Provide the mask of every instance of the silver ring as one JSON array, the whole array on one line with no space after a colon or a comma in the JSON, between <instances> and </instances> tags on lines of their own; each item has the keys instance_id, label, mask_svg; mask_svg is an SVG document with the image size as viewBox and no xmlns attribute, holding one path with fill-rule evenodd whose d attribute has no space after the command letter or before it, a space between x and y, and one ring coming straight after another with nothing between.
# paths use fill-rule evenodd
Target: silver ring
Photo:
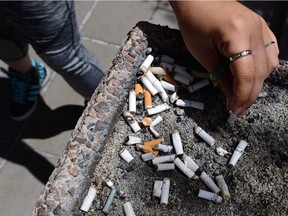
<instances>
[{"instance_id":1,"label":"silver ring","mask_svg":"<svg viewBox=\"0 0 288 216\"><path fill-rule=\"evenodd\" d=\"M250 50L245 50L241 52L233 55L227 58L229 62L232 62L242 57L252 54L252 51Z\"/></svg>"},{"instance_id":2,"label":"silver ring","mask_svg":"<svg viewBox=\"0 0 288 216\"><path fill-rule=\"evenodd\" d=\"M268 43L264 46L267 47L275 43L275 41L272 41Z\"/></svg>"}]
</instances>

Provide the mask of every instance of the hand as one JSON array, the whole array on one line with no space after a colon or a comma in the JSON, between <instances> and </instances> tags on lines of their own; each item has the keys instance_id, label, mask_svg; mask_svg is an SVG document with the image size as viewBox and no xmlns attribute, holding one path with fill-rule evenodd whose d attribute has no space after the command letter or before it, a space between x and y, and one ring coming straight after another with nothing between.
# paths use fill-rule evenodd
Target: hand
<instances>
[{"instance_id":1,"label":"hand","mask_svg":"<svg viewBox=\"0 0 288 216\"><path fill-rule=\"evenodd\" d=\"M235 1L214 2L196 1L171 1L170 3L176 15L182 36L187 47L191 54L210 72L214 70L223 63L226 58L246 50L251 50L252 54L240 58L230 63L230 74L226 75L217 82L227 98L227 109L232 111L233 113L242 115L246 113L247 109L255 102L262 88L264 81L272 71L279 63L278 55L279 51L276 38L263 19L263 18L241 4ZM275 43L265 47L270 41L275 41Z\"/></svg>"}]
</instances>

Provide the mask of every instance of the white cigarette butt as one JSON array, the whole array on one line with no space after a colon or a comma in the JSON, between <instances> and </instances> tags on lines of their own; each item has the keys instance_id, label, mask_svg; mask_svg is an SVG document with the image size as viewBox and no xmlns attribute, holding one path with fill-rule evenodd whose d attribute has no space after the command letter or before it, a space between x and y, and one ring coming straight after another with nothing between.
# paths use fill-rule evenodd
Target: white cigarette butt
<instances>
[{"instance_id":1,"label":"white cigarette butt","mask_svg":"<svg viewBox=\"0 0 288 216\"><path fill-rule=\"evenodd\" d=\"M141 65L140 68L141 71L145 73L149 68L151 65L154 59L155 58L151 55L148 55L147 57Z\"/></svg>"},{"instance_id":2,"label":"white cigarette butt","mask_svg":"<svg viewBox=\"0 0 288 216\"><path fill-rule=\"evenodd\" d=\"M217 194L219 194L220 190L219 188L211 178L203 171L200 176L200 178L207 187L213 192Z\"/></svg>"},{"instance_id":3,"label":"white cigarette butt","mask_svg":"<svg viewBox=\"0 0 288 216\"><path fill-rule=\"evenodd\" d=\"M147 109L147 112L149 116L156 114L158 114L171 108L167 103L163 103L163 104L158 105L152 108Z\"/></svg>"},{"instance_id":4,"label":"white cigarette butt","mask_svg":"<svg viewBox=\"0 0 288 216\"><path fill-rule=\"evenodd\" d=\"M239 159L243 153L245 149L248 144L246 141L242 140L241 140L234 151L232 156L228 164L229 167L234 167Z\"/></svg>"},{"instance_id":5,"label":"white cigarette butt","mask_svg":"<svg viewBox=\"0 0 288 216\"><path fill-rule=\"evenodd\" d=\"M194 84L189 87L188 88L189 92L192 93L208 85L209 85L209 81L208 79L204 79Z\"/></svg>"},{"instance_id":6,"label":"white cigarette butt","mask_svg":"<svg viewBox=\"0 0 288 216\"><path fill-rule=\"evenodd\" d=\"M175 170L175 166L174 163L165 163L161 164L156 164L157 168L157 171L162 171Z\"/></svg>"},{"instance_id":7,"label":"white cigarette butt","mask_svg":"<svg viewBox=\"0 0 288 216\"><path fill-rule=\"evenodd\" d=\"M172 162L176 157L176 155L174 154L171 155L159 156L153 159L152 162L154 164L159 164L167 162Z\"/></svg>"},{"instance_id":8,"label":"white cigarette butt","mask_svg":"<svg viewBox=\"0 0 288 216\"><path fill-rule=\"evenodd\" d=\"M195 173L191 170L178 158L176 158L173 162L188 178L193 178L191 177L195 176Z\"/></svg>"},{"instance_id":9,"label":"white cigarette butt","mask_svg":"<svg viewBox=\"0 0 288 216\"><path fill-rule=\"evenodd\" d=\"M204 199L209 200L215 203L221 203L222 201L222 197L217 195L217 194L209 192L210 191L207 191L200 189L198 195L199 198L203 198Z\"/></svg>"},{"instance_id":10,"label":"white cigarette butt","mask_svg":"<svg viewBox=\"0 0 288 216\"><path fill-rule=\"evenodd\" d=\"M204 103L192 100L178 99L175 104L180 107L190 107L195 108L201 110L203 110L205 105Z\"/></svg>"},{"instance_id":11,"label":"white cigarette butt","mask_svg":"<svg viewBox=\"0 0 288 216\"><path fill-rule=\"evenodd\" d=\"M153 196L156 197L160 198L161 196L161 194L163 182L164 181L156 180L154 182L153 192Z\"/></svg>"},{"instance_id":12,"label":"white cigarette butt","mask_svg":"<svg viewBox=\"0 0 288 216\"><path fill-rule=\"evenodd\" d=\"M223 176L221 175L219 175L215 177L217 184L219 187L221 191L222 195L222 196L226 201L230 199L230 195L228 187Z\"/></svg>"},{"instance_id":13,"label":"white cigarette butt","mask_svg":"<svg viewBox=\"0 0 288 216\"><path fill-rule=\"evenodd\" d=\"M83 211L88 212L95 198L96 194L96 187L93 185L90 186L88 191L80 208Z\"/></svg>"},{"instance_id":14,"label":"white cigarette butt","mask_svg":"<svg viewBox=\"0 0 288 216\"><path fill-rule=\"evenodd\" d=\"M126 139L127 141L125 143L126 145L130 145L139 144L143 143L142 139L139 137L129 135Z\"/></svg>"},{"instance_id":15,"label":"white cigarette butt","mask_svg":"<svg viewBox=\"0 0 288 216\"><path fill-rule=\"evenodd\" d=\"M158 91L149 80L146 76L141 76L141 81L146 88L150 93L153 97L155 95L159 92Z\"/></svg>"},{"instance_id":16,"label":"white cigarette butt","mask_svg":"<svg viewBox=\"0 0 288 216\"><path fill-rule=\"evenodd\" d=\"M211 137L208 133L204 131L201 127L197 126L195 128L195 133L205 141L208 145L213 146L215 142L215 139Z\"/></svg>"},{"instance_id":17,"label":"white cigarette butt","mask_svg":"<svg viewBox=\"0 0 288 216\"><path fill-rule=\"evenodd\" d=\"M170 184L170 178L166 177L163 180L162 191L161 193L160 204L167 205L168 203L169 196Z\"/></svg>"},{"instance_id":18,"label":"white cigarette butt","mask_svg":"<svg viewBox=\"0 0 288 216\"><path fill-rule=\"evenodd\" d=\"M122 159L124 159L127 163L131 162L134 158L127 149L124 149L121 153L120 151L120 155Z\"/></svg>"},{"instance_id":19,"label":"white cigarette butt","mask_svg":"<svg viewBox=\"0 0 288 216\"><path fill-rule=\"evenodd\" d=\"M132 114L129 111L125 111L123 114L124 117L134 132L136 133L141 130L141 128L138 123L134 118Z\"/></svg>"},{"instance_id":20,"label":"white cigarette butt","mask_svg":"<svg viewBox=\"0 0 288 216\"><path fill-rule=\"evenodd\" d=\"M130 92L129 90L129 101L128 105L129 103L129 107L128 109L131 114L135 115L136 111L136 92L135 90L131 90Z\"/></svg>"},{"instance_id":21,"label":"white cigarette butt","mask_svg":"<svg viewBox=\"0 0 288 216\"><path fill-rule=\"evenodd\" d=\"M178 130L175 130L172 134L172 139L173 145L177 156L178 155L182 155L184 153L183 148L183 147L180 135Z\"/></svg>"}]
</instances>

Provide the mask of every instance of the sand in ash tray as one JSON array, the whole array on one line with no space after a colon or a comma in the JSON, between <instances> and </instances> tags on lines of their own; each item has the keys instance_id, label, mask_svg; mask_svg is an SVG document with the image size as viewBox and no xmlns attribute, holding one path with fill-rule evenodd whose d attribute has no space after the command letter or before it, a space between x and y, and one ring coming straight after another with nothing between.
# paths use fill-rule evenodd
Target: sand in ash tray
<instances>
[{"instance_id":1,"label":"sand in ash tray","mask_svg":"<svg viewBox=\"0 0 288 216\"><path fill-rule=\"evenodd\" d=\"M191 99L205 103L204 111L191 108L180 108L172 104L170 109L160 114L163 119L155 128L164 138L164 143L172 146L171 134L175 129L179 131L185 154L191 156L202 169L212 178L219 174L223 175L230 191L231 197L228 201L218 204L197 197L199 189L209 190L200 179L196 180L189 179L179 169L159 172L150 163L141 160L142 152L133 146L124 146L125 141L128 135L135 135L141 137L145 142L154 139L150 131L144 128L136 134L131 129L122 116L118 121L112 134L101 155L101 159L94 172L94 180L97 190L96 198L90 210L86 215L104 215L102 209L111 190L105 183L110 180L116 185L117 191L109 215L124 215L123 204L127 201L131 202L136 215L254 215L288 215L288 122L288 98L287 85L283 87L283 79L279 81L279 74L277 70L266 83L263 89L263 97L259 97L256 103L251 107L246 115L238 118L233 126L226 123L229 114L225 107L224 97L220 90L210 85L192 94L188 94L184 91L179 91L179 97L183 99ZM160 199L152 196L154 180L161 180L168 176L171 180L170 186L169 201L166 206L160 204ZM227 168L230 157L240 140L245 140L248 144L242 156L234 168ZM193 132L196 125L200 126L217 141L212 147L208 145ZM125 162L118 154L125 148L136 158L129 163ZM230 153L223 157L216 153L216 147L222 147ZM153 104L158 104L162 103L158 96L154 98ZM141 115L137 114L136 118L141 122ZM126 104L124 110L128 109Z\"/></svg>"}]
</instances>

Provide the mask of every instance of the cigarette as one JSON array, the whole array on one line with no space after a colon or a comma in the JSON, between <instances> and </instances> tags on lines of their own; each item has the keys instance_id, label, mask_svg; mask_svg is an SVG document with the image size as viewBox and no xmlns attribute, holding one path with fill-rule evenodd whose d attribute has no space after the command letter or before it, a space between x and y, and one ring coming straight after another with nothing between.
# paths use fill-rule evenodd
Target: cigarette
<instances>
[{"instance_id":1,"label":"cigarette","mask_svg":"<svg viewBox=\"0 0 288 216\"><path fill-rule=\"evenodd\" d=\"M210 191L207 191L200 189L198 195L199 198L201 198L212 201L212 202L217 203L217 204L222 202L222 197L217 195L217 194L209 192Z\"/></svg>"},{"instance_id":2,"label":"cigarette","mask_svg":"<svg viewBox=\"0 0 288 216\"><path fill-rule=\"evenodd\" d=\"M194 77L186 71L186 68L182 66L176 65L175 65L173 69L173 73L178 74L179 74L185 77L192 82L194 81Z\"/></svg>"},{"instance_id":3,"label":"cigarette","mask_svg":"<svg viewBox=\"0 0 288 216\"><path fill-rule=\"evenodd\" d=\"M168 145L158 144L157 144L153 146L153 150L154 149L167 153L170 153L172 151L173 147Z\"/></svg>"},{"instance_id":4,"label":"cigarette","mask_svg":"<svg viewBox=\"0 0 288 216\"><path fill-rule=\"evenodd\" d=\"M125 144L128 145L141 144L142 143L142 139L139 137L129 135L126 139L126 140Z\"/></svg>"},{"instance_id":5,"label":"cigarette","mask_svg":"<svg viewBox=\"0 0 288 216\"><path fill-rule=\"evenodd\" d=\"M160 65L163 69L164 68L165 71L172 72L174 65L169 63L163 62L161 62Z\"/></svg>"},{"instance_id":6,"label":"cigarette","mask_svg":"<svg viewBox=\"0 0 288 216\"><path fill-rule=\"evenodd\" d=\"M197 78L210 79L210 74L207 72L201 72L194 70L191 71L192 76L196 77Z\"/></svg>"},{"instance_id":7,"label":"cigarette","mask_svg":"<svg viewBox=\"0 0 288 216\"><path fill-rule=\"evenodd\" d=\"M196 162L190 157L185 154L183 154L182 159L185 165L195 173L196 173L199 168L200 168Z\"/></svg>"},{"instance_id":8,"label":"cigarette","mask_svg":"<svg viewBox=\"0 0 288 216\"><path fill-rule=\"evenodd\" d=\"M150 67L149 69L153 74L158 75L165 75L168 73L161 67Z\"/></svg>"},{"instance_id":9,"label":"cigarette","mask_svg":"<svg viewBox=\"0 0 288 216\"><path fill-rule=\"evenodd\" d=\"M124 212L126 216L136 216L135 212L134 211L130 202L127 202L123 204Z\"/></svg>"},{"instance_id":10,"label":"cigarette","mask_svg":"<svg viewBox=\"0 0 288 216\"><path fill-rule=\"evenodd\" d=\"M168 95L166 94L165 90L160 82L149 69L145 74L145 75L155 88L159 93L161 98L163 101L164 102L168 99Z\"/></svg>"},{"instance_id":11,"label":"cigarette","mask_svg":"<svg viewBox=\"0 0 288 216\"><path fill-rule=\"evenodd\" d=\"M161 196L163 181L157 180L154 181L153 192L153 197L157 197L160 198Z\"/></svg>"},{"instance_id":12,"label":"cigarette","mask_svg":"<svg viewBox=\"0 0 288 216\"><path fill-rule=\"evenodd\" d=\"M166 90L174 92L176 91L176 86L168 82L161 80L160 82L163 88Z\"/></svg>"},{"instance_id":13,"label":"cigarette","mask_svg":"<svg viewBox=\"0 0 288 216\"><path fill-rule=\"evenodd\" d=\"M195 133L205 141L208 145L213 146L215 142L215 139L211 137L208 133L204 131L201 127L197 126L195 128Z\"/></svg>"},{"instance_id":14,"label":"cigarette","mask_svg":"<svg viewBox=\"0 0 288 216\"><path fill-rule=\"evenodd\" d=\"M156 114L158 114L167 110L171 108L167 103L163 103L163 104L158 105L152 108L147 109L147 112L149 116Z\"/></svg>"},{"instance_id":15,"label":"cigarette","mask_svg":"<svg viewBox=\"0 0 288 216\"><path fill-rule=\"evenodd\" d=\"M173 162L188 178L192 178L196 176L194 172L190 169L178 158L176 158Z\"/></svg>"},{"instance_id":16,"label":"cigarette","mask_svg":"<svg viewBox=\"0 0 288 216\"><path fill-rule=\"evenodd\" d=\"M174 103L174 102L178 100L179 96L178 97L177 92L174 92L170 97L170 101L173 105Z\"/></svg>"},{"instance_id":17,"label":"cigarette","mask_svg":"<svg viewBox=\"0 0 288 216\"><path fill-rule=\"evenodd\" d=\"M163 79L169 83L170 83L176 86L178 85L177 81L171 76L168 74L164 76L163 75Z\"/></svg>"},{"instance_id":18,"label":"cigarette","mask_svg":"<svg viewBox=\"0 0 288 216\"><path fill-rule=\"evenodd\" d=\"M142 124L146 127L150 126L152 123L153 122L151 118L145 117L144 117L142 121Z\"/></svg>"},{"instance_id":19,"label":"cigarette","mask_svg":"<svg viewBox=\"0 0 288 216\"><path fill-rule=\"evenodd\" d=\"M152 97L150 92L145 90L144 93L144 105L145 109L149 109L152 108Z\"/></svg>"},{"instance_id":20,"label":"cigarette","mask_svg":"<svg viewBox=\"0 0 288 216\"><path fill-rule=\"evenodd\" d=\"M233 125L234 125L234 124L237 119L237 115L233 113L231 113L228 118L227 121L228 124Z\"/></svg>"},{"instance_id":21,"label":"cigarette","mask_svg":"<svg viewBox=\"0 0 288 216\"><path fill-rule=\"evenodd\" d=\"M93 185L90 186L88 191L80 208L83 211L88 212L95 198L96 194L96 187Z\"/></svg>"},{"instance_id":22,"label":"cigarette","mask_svg":"<svg viewBox=\"0 0 288 216\"><path fill-rule=\"evenodd\" d=\"M159 133L155 130L153 126L150 126L149 128L151 132L156 138L160 137L160 133Z\"/></svg>"},{"instance_id":23,"label":"cigarette","mask_svg":"<svg viewBox=\"0 0 288 216\"><path fill-rule=\"evenodd\" d=\"M169 196L170 184L170 178L166 177L163 178L163 183L161 193L160 204L165 205L169 204L168 203Z\"/></svg>"},{"instance_id":24,"label":"cigarette","mask_svg":"<svg viewBox=\"0 0 288 216\"><path fill-rule=\"evenodd\" d=\"M218 194L220 193L220 189L219 188L215 183L206 173L206 172L203 171L200 176L200 178L207 187L208 188L214 193Z\"/></svg>"},{"instance_id":25,"label":"cigarette","mask_svg":"<svg viewBox=\"0 0 288 216\"><path fill-rule=\"evenodd\" d=\"M127 149L124 149L121 153L120 151L120 155L122 159L124 159L127 163L131 162L134 158Z\"/></svg>"},{"instance_id":26,"label":"cigarette","mask_svg":"<svg viewBox=\"0 0 288 216\"><path fill-rule=\"evenodd\" d=\"M201 110L205 109L204 108L204 103L195 101L194 100L178 99L177 99L175 104L180 107L190 107L195 108Z\"/></svg>"},{"instance_id":27,"label":"cigarette","mask_svg":"<svg viewBox=\"0 0 288 216\"><path fill-rule=\"evenodd\" d=\"M230 195L228 187L223 176L221 175L219 175L215 177L218 187L219 186L222 196L225 201L229 200L231 196Z\"/></svg>"},{"instance_id":28,"label":"cigarette","mask_svg":"<svg viewBox=\"0 0 288 216\"><path fill-rule=\"evenodd\" d=\"M175 60L175 59L167 55L161 55L160 57L160 61L163 62L171 64L174 64Z\"/></svg>"},{"instance_id":29,"label":"cigarette","mask_svg":"<svg viewBox=\"0 0 288 216\"><path fill-rule=\"evenodd\" d=\"M150 153L146 153L141 155L141 159L146 162L146 161L153 160L155 158L153 154L151 153L153 152L148 152Z\"/></svg>"},{"instance_id":30,"label":"cigarette","mask_svg":"<svg viewBox=\"0 0 288 216\"><path fill-rule=\"evenodd\" d=\"M245 149L248 144L246 141L242 140L241 140L234 151L232 156L228 164L228 167L232 168L233 167L234 167L239 159L243 153Z\"/></svg>"},{"instance_id":31,"label":"cigarette","mask_svg":"<svg viewBox=\"0 0 288 216\"><path fill-rule=\"evenodd\" d=\"M178 82L187 86L189 86L193 80L191 80L185 76L181 74L177 73L175 73L174 75L173 73L173 78Z\"/></svg>"},{"instance_id":32,"label":"cigarette","mask_svg":"<svg viewBox=\"0 0 288 216\"><path fill-rule=\"evenodd\" d=\"M153 121L150 126L154 127L155 126L159 124L163 119L161 116L157 116Z\"/></svg>"},{"instance_id":33,"label":"cigarette","mask_svg":"<svg viewBox=\"0 0 288 216\"><path fill-rule=\"evenodd\" d=\"M143 145L146 146L153 148L156 144L159 144L163 142L164 140L164 138L162 137L155 139L145 142L144 143Z\"/></svg>"},{"instance_id":34,"label":"cigarette","mask_svg":"<svg viewBox=\"0 0 288 216\"><path fill-rule=\"evenodd\" d=\"M138 123L134 118L132 114L129 111L125 111L123 114L124 117L134 132L136 133L141 130L141 128Z\"/></svg>"},{"instance_id":35,"label":"cigarette","mask_svg":"<svg viewBox=\"0 0 288 216\"><path fill-rule=\"evenodd\" d=\"M209 81L208 79L204 79L194 84L189 87L188 88L189 92L192 93L208 85L209 85Z\"/></svg>"},{"instance_id":36,"label":"cigarette","mask_svg":"<svg viewBox=\"0 0 288 216\"><path fill-rule=\"evenodd\" d=\"M149 68L151 65L154 59L155 58L151 55L148 55L146 59L144 61L140 67L140 70L145 73Z\"/></svg>"},{"instance_id":37,"label":"cigarette","mask_svg":"<svg viewBox=\"0 0 288 216\"><path fill-rule=\"evenodd\" d=\"M158 91L149 80L146 76L141 76L141 81L145 87L151 94L153 96L157 94L158 92Z\"/></svg>"},{"instance_id":38,"label":"cigarette","mask_svg":"<svg viewBox=\"0 0 288 216\"><path fill-rule=\"evenodd\" d=\"M159 151L158 150L154 150L152 147L143 145L137 144L137 147L141 149L144 153L152 153L155 158L159 153Z\"/></svg>"},{"instance_id":39,"label":"cigarette","mask_svg":"<svg viewBox=\"0 0 288 216\"><path fill-rule=\"evenodd\" d=\"M184 153L183 148L182 142L180 136L179 132L180 131L176 130L172 133L172 139L173 145L177 156L178 155L182 155Z\"/></svg>"},{"instance_id":40,"label":"cigarette","mask_svg":"<svg viewBox=\"0 0 288 216\"><path fill-rule=\"evenodd\" d=\"M154 164L159 164L169 162L171 162L175 160L176 156L177 155L174 154L170 155L160 156L153 159L152 162Z\"/></svg>"},{"instance_id":41,"label":"cigarette","mask_svg":"<svg viewBox=\"0 0 288 216\"><path fill-rule=\"evenodd\" d=\"M164 171L175 170L175 166L174 163L164 163L160 164L156 164L157 168L157 171Z\"/></svg>"},{"instance_id":42,"label":"cigarette","mask_svg":"<svg viewBox=\"0 0 288 216\"><path fill-rule=\"evenodd\" d=\"M136 92L135 90L131 90L130 92L129 90L129 104L128 102L129 106L128 111L133 115L137 114L136 113Z\"/></svg>"},{"instance_id":43,"label":"cigarette","mask_svg":"<svg viewBox=\"0 0 288 216\"><path fill-rule=\"evenodd\" d=\"M102 209L103 213L104 213L108 214L111 209L111 207L114 197L116 193L116 188L113 186L108 198L105 203L103 210Z\"/></svg>"},{"instance_id":44,"label":"cigarette","mask_svg":"<svg viewBox=\"0 0 288 216\"><path fill-rule=\"evenodd\" d=\"M141 85L142 84L137 83L136 85L135 83L135 89L136 95L140 94L144 94L144 91Z\"/></svg>"}]
</instances>

